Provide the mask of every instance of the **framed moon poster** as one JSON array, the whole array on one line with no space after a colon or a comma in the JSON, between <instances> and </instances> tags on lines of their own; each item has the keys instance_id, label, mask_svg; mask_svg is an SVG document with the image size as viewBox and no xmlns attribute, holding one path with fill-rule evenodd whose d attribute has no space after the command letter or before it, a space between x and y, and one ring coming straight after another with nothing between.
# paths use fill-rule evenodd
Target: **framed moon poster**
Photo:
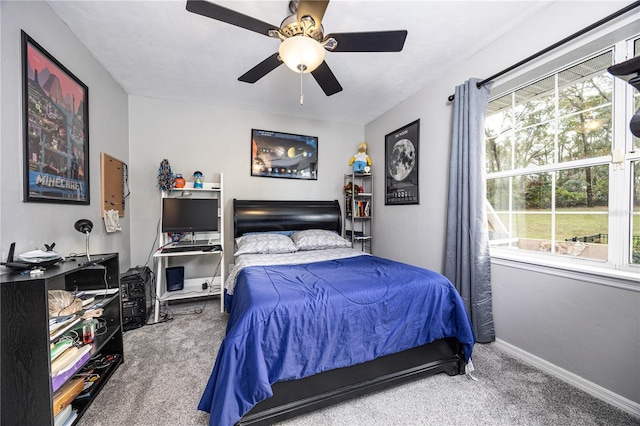
<instances>
[{"instance_id":1,"label":"framed moon poster","mask_svg":"<svg viewBox=\"0 0 640 426\"><path fill-rule=\"evenodd\" d=\"M420 121L419 119L386 135L385 138L385 168L386 186L385 205L396 205L419 204L418 170L419 128Z\"/></svg>"}]
</instances>

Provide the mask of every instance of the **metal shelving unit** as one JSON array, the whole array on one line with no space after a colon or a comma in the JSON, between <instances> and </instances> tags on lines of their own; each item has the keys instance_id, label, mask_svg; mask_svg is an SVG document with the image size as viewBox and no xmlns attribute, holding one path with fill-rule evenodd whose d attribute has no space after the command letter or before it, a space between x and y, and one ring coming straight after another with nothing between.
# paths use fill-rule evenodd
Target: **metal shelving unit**
<instances>
[{"instance_id":1,"label":"metal shelving unit","mask_svg":"<svg viewBox=\"0 0 640 426\"><path fill-rule=\"evenodd\" d=\"M353 247L368 253L372 253L372 231L373 209L373 177L371 173L352 173L344 175L344 185L345 207L343 217L344 228L343 235L346 239L351 241Z\"/></svg>"}]
</instances>

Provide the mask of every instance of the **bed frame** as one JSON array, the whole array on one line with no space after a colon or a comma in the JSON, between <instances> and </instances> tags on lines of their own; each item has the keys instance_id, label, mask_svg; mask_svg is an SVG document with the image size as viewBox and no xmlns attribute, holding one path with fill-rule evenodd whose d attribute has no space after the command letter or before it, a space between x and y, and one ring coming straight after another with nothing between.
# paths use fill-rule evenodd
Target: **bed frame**
<instances>
[{"instance_id":1,"label":"bed frame","mask_svg":"<svg viewBox=\"0 0 640 426\"><path fill-rule=\"evenodd\" d=\"M302 379L275 383L272 387L273 397L259 403L239 421L237 425L268 425L340 402L422 377L444 372L450 375L461 374L464 370L462 347L456 338L446 338L432 343L356 365L324 372ZM341 233L342 228L340 207L338 201L287 201L233 200L235 238L247 232L279 231L311 229L327 229Z\"/></svg>"}]
</instances>

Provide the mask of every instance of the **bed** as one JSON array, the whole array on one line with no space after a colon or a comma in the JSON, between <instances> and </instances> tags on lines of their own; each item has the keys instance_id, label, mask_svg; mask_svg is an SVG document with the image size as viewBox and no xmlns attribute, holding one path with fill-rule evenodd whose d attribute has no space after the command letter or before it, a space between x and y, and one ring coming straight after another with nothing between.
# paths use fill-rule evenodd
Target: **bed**
<instances>
[{"instance_id":1,"label":"bed","mask_svg":"<svg viewBox=\"0 0 640 426\"><path fill-rule=\"evenodd\" d=\"M460 374L470 361L475 338L461 298L447 279L435 272L356 251L339 236L342 224L339 201L272 201L234 200L234 236L237 241L235 263L225 284L224 304L229 315L226 334L197 409L210 413L210 425L270 424L361 395L421 377L443 372L450 375Z\"/></svg>"}]
</instances>

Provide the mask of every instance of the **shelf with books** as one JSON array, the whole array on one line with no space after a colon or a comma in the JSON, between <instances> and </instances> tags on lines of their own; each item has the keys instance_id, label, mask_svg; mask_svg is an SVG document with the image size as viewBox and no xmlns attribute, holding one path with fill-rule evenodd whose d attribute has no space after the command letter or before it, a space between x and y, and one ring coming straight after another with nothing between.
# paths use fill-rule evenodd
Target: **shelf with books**
<instances>
[{"instance_id":1,"label":"shelf with books","mask_svg":"<svg viewBox=\"0 0 640 426\"><path fill-rule=\"evenodd\" d=\"M118 254L91 255L97 265L91 268L82 267L87 263L79 259L50 267L41 274L34 276L11 272L0 276L0 315L2 356L0 360L0 373L3 385L2 405L11 409L0 411L0 424L49 424L53 425L74 424L79 420L115 368L123 361L123 349ZM77 376L95 360L114 355L118 358L114 366L89 397L78 399L78 395L84 390L84 377ZM49 313L49 302L55 300L51 292L70 293L74 306L69 315ZM93 333L84 334L87 326L90 331L93 323ZM79 295L82 302L75 299Z\"/></svg>"},{"instance_id":2,"label":"shelf with books","mask_svg":"<svg viewBox=\"0 0 640 426\"><path fill-rule=\"evenodd\" d=\"M344 175L344 184L343 188L345 203L343 223L344 223L344 237L351 241L353 247L369 253L372 253L372 230L373 208L373 177L371 173L352 173Z\"/></svg>"}]
</instances>

